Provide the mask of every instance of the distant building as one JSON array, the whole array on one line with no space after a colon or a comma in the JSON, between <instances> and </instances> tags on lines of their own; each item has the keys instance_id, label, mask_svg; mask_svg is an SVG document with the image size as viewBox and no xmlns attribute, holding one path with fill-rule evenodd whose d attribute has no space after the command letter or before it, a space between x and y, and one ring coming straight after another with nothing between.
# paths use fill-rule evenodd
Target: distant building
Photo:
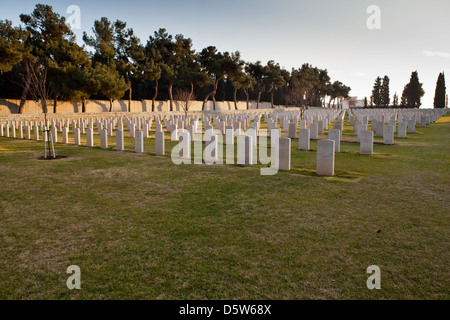
<instances>
[{"instance_id":1,"label":"distant building","mask_svg":"<svg viewBox=\"0 0 450 320\"><path fill-rule=\"evenodd\" d=\"M352 97L349 99L347 99L342 102L343 108L344 109L352 108L357 107L364 107L364 99L358 99L358 97Z\"/></svg>"}]
</instances>

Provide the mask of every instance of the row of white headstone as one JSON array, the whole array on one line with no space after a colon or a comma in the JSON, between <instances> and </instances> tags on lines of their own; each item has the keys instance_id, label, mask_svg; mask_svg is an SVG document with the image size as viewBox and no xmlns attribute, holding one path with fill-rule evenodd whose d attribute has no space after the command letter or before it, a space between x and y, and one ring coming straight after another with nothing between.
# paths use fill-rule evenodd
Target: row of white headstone
<instances>
[{"instance_id":1,"label":"row of white headstone","mask_svg":"<svg viewBox=\"0 0 450 320\"><path fill-rule=\"evenodd\" d=\"M68 137L70 126L73 132L75 145L81 145L81 134L86 134L86 144L90 147L94 147L94 123L96 123L101 142L101 148L108 148L108 137L116 136L116 150L124 151L124 121L131 136L135 138L135 153L144 153L144 139L148 137L154 120L156 122L155 131L155 154L160 155L165 155L165 141L162 122L171 134L171 140L177 141L187 132L192 142L199 129L200 122L197 116L165 116L167 117L144 118L140 117L130 118L119 118L115 117L98 119L54 119L45 123L41 122L16 121L6 122L6 136L9 136L9 127L12 126L13 138L16 131L15 126L19 125L19 137L22 138L22 125L27 133L27 139L31 138L29 131L34 127L35 140L39 140L39 133L47 126L51 127L54 141L58 143L58 131L62 133L62 143L68 144ZM315 112L309 110L305 114L305 120L300 120L300 112L264 113L264 121L268 123L270 129L275 129L287 131L290 138L280 138L279 142L280 148L279 162L280 170L290 170L291 148L291 139L296 137L299 132L299 150L309 150L310 140L316 139L340 113L331 110ZM200 120L205 123L205 131L215 128L221 134L225 134L225 144L234 144L235 132L239 141L251 142L252 147L256 147L257 139L263 113L256 114L222 115L203 115ZM323 146L327 146L322 141L318 145L318 174L325 173L321 168L330 167L322 165L323 155L327 154ZM241 164L252 164L249 159L254 159L247 154L246 156L238 155L238 159ZM334 152L326 158L333 160L332 170L328 170L326 174L331 176L334 172ZM3 137L3 124L0 124L0 132ZM278 122L281 128L277 127ZM114 131L117 126L118 130Z\"/></svg>"},{"instance_id":2,"label":"row of white headstone","mask_svg":"<svg viewBox=\"0 0 450 320\"><path fill-rule=\"evenodd\" d=\"M407 134L412 134L416 133L416 125L420 123L420 127L424 127L435 122L448 112L444 109L407 110L403 109L374 110L368 109L352 109L349 115L350 124L352 125L357 136L357 142L361 142L361 154L373 154L373 137L383 137L383 145L394 145L394 135L397 131L397 138L403 139L407 137ZM368 126L370 122L371 131L368 131Z\"/></svg>"},{"instance_id":3,"label":"row of white headstone","mask_svg":"<svg viewBox=\"0 0 450 320\"><path fill-rule=\"evenodd\" d=\"M311 109L304 112L304 120L300 120L300 111L254 113L233 115L213 114L199 116L195 115L178 115L150 117L123 117L71 119L53 119L46 123L35 121L9 121L0 124L0 136L15 137L17 127L19 138L23 138L23 129L25 129L27 139L31 139L31 131L34 126L34 139L39 141L39 132L43 130L48 126L52 128L53 141L58 142L58 131L62 133L62 143L68 143L68 132L71 124L76 146L81 144L80 134L86 134L86 142L89 147L94 146L94 122L96 125L101 139L101 148L108 148L108 137L116 136L116 150L124 151L124 122L130 134L130 137L135 138L135 153L144 153L144 139L148 138L154 121L155 123L155 154L160 155L165 155L165 141L163 125L169 133L172 141L182 141L188 139L193 142L198 134L202 132L201 124L204 123L205 132L215 128L217 134L225 135L225 145L234 144L235 135L240 142L253 146L243 155L238 153L238 163L246 165L253 164L252 150L256 146L263 115L270 133L273 129L287 132L289 138L280 138L279 142L280 148L279 162L280 170L290 170L290 161L291 139L298 139L298 150L310 150L310 141L318 138L319 134L322 134L335 119L333 129L328 131L328 139L317 141L317 173L321 175L334 175L334 161L335 153L340 152L340 146L345 112L319 109ZM406 137L406 132L411 133L415 132L415 127L419 120L420 126L425 126L436 121L445 114L445 110L429 110L425 111L417 110L387 110L380 111L363 109L349 112L350 122L354 127L360 147L360 154L373 154L373 145L374 135L383 137L384 144L393 144L397 120L398 122L398 138ZM219 140L213 137L206 137L207 145ZM367 131L369 121L372 131Z\"/></svg>"}]
</instances>

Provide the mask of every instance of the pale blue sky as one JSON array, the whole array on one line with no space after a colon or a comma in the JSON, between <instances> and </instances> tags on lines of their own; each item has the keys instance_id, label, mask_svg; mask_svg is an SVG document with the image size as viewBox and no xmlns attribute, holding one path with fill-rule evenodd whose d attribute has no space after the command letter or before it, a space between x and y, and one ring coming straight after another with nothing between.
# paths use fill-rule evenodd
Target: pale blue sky
<instances>
[{"instance_id":1,"label":"pale blue sky","mask_svg":"<svg viewBox=\"0 0 450 320\"><path fill-rule=\"evenodd\" d=\"M374 80L378 76L388 75L391 80L391 96L396 91L400 95L413 70L418 70L420 79L424 84L426 94L423 100L424 107L432 107L436 80L440 71L450 75L450 0L317 0L313 1L293 0L215 0L115 1L58 0L40 2L52 5L56 11L67 17L66 8L71 5L78 5L81 9L81 30L76 32L80 44L82 31L90 32L94 20L105 16L112 20L120 19L128 23L144 43L155 30L164 27L173 35L180 33L193 39L195 49L199 51L206 46L213 45L222 51L240 51L244 60L253 62L259 60L265 63L269 60L274 60L287 69L296 68L307 62L319 67L328 69L332 80L339 80L352 87L352 95L361 97L370 96ZM9 19L19 24L19 13L31 13L37 1L1 1L0 19ZM369 5L378 5L381 10L381 30L369 30L365 24L369 16L366 11Z\"/></svg>"}]
</instances>

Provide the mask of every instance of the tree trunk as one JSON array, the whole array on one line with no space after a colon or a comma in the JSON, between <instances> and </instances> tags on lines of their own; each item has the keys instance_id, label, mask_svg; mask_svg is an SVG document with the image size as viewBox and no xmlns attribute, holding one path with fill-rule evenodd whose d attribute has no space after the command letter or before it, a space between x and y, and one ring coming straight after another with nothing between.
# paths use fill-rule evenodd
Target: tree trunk
<instances>
[{"instance_id":1,"label":"tree trunk","mask_svg":"<svg viewBox=\"0 0 450 320\"><path fill-rule=\"evenodd\" d=\"M213 111L217 110L216 109L216 104L215 95L216 95L219 82L222 78L221 76L219 79L217 79L214 85L214 92L213 90L211 97L212 95L213 103Z\"/></svg>"},{"instance_id":2,"label":"tree trunk","mask_svg":"<svg viewBox=\"0 0 450 320\"><path fill-rule=\"evenodd\" d=\"M152 103L152 112L156 111L155 110L155 101L157 97L158 93L158 90L159 82L160 81L156 80L155 91L155 95L153 96Z\"/></svg>"},{"instance_id":3,"label":"tree trunk","mask_svg":"<svg viewBox=\"0 0 450 320\"><path fill-rule=\"evenodd\" d=\"M56 94L55 93L54 100L53 113L56 114L57 112L57 101L58 95Z\"/></svg>"},{"instance_id":4,"label":"tree trunk","mask_svg":"<svg viewBox=\"0 0 450 320\"><path fill-rule=\"evenodd\" d=\"M189 99L192 99L194 91L194 85L192 81L191 80L190 85L191 89L189 97L191 98Z\"/></svg>"},{"instance_id":5,"label":"tree trunk","mask_svg":"<svg viewBox=\"0 0 450 320\"><path fill-rule=\"evenodd\" d=\"M246 98L247 110L249 110L249 94L247 89L244 89L245 95L246 93Z\"/></svg>"},{"instance_id":6,"label":"tree trunk","mask_svg":"<svg viewBox=\"0 0 450 320\"><path fill-rule=\"evenodd\" d=\"M45 125L47 125L46 120L48 118L46 118L48 110L47 109L47 103L46 99L41 99L41 103L43 112L45 116Z\"/></svg>"},{"instance_id":7,"label":"tree trunk","mask_svg":"<svg viewBox=\"0 0 450 320\"><path fill-rule=\"evenodd\" d=\"M131 84L129 80L128 72L126 72L125 75L125 79L126 83L130 86L129 90L128 103L128 112L131 112L131 105L132 95L132 91Z\"/></svg>"},{"instance_id":8,"label":"tree trunk","mask_svg":"<svg viewBox=\"0 0 450 320\"><path fill-rule=\"evenodd\" d=\"M113 101L114 100L110 99L110 108L109 112L112 112L113 105Z\"/></svg>"},{"instance_id":9,"label":"tree trunk","mask_svg":"<svg viewBox=\"0 0 450 320\"><path fill-rule=\"evenodd\" d=\"M132 94L132 90L130 85L129 93L128 106L129 112L131 112L131 108Z\"/></svg>"},{"instance_id":10,"label":"tree trunk","mask_svg":"<svg viewBox=\"0 0 450 320\"><path fill-rule=\"evenodd\" d=\"M173 95L172 91L173 87L173 81L172 79L169 85L169 91L170 107L170 112L173 112Z\"/></svg>"},{"instance_id":11,"label":"tree trunk","mask_svg":"<svg viewBox=\"0 0 450 320\"><path fill-rule=\"evenodd\" d=\"M272 90L271 93L271 106L273 110L274 107L274 90Z\"/></svg>"},{"instance_id":12,"label":"tree trunk","mask_svg":"<svg viewBox=\"0 0 450 320\"><path fill-rule=\"evenodd\" d=\"M190 87L191 89L188 97L186 101L186 109L185 107L186 114L187 114L189 106L190 99L191 100L193 100L194 92L194 85L193 81L190 81Z\"/></svg>"},{"instance_id":13,"label":"tree trunk","mask_svg":"<svg viewBox=\"0 0 450 320\"><path fill-rule=\"evenodd\" d=\"M234 98L235 110L238 110L237 105L237 87L234 87Z\"/></svg>"},{"instance_id":14,"label":"tree trunk","mask_svg":"<svg viewBox=\"0 0 450 320\"><path fill-rule=\"evenodd\" d=\"M25 86L23 91L19 108L18 112L19 114L23 114L26 101L29 89L30 89L31 81L32 81L31 77L31 73L29 69L30 67L28 62L25 63L26 73L26 81Z\"/></svg>"},{"instance_id":15,"label":"tree trunk","mask_svg":"<svg viewBox=\"0 0 450 320\"><path fill-rule=\"evenodd\" d=\"M213 111L217 110L216 109L216 103L215 96L216 92L215 90L212 94L213 106Z\"/></svg>"},{"instance_id":16,"label":"tree trunk","mask_svg":"<svg viewBox=\"0 0 450 320\"><path fill-rule=\"evenodd\" d=\"M86 98L84 97L82 97L82 113L85 113L86 111Z\"/></svg>"},{"instance_id":17,"label":"tree trunk","mask_svg":"<svg viewBox=\"0 0 450 320\"><path fill-rule=\"evenodd\" d=\"M259 109L259 107L261 96L264 90L264 88L259 92L258 96L257 105L257 109Z\"/></svg>"},{"instance_id":18,"label":"tree trunk","mask_svg":"<svg viewBox=\"0 0 450 320\"><path fill-rule=\"evenodd\" d=\"M206 97L203 102L202 109L202 111L205 111L205 106L210 96L211 96L213 92L210 92Z\"/></svg>"}]
</instances>

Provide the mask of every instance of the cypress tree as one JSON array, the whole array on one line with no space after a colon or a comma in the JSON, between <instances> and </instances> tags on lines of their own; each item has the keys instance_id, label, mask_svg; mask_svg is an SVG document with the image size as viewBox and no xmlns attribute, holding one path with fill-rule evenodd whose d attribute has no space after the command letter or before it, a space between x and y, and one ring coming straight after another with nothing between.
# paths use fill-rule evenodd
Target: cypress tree
<instances>
[{"instance_id":1,"label":"cypress tree","mask_svg":"<svg viewBox=\"0 0 450 320\"><path fill-rule=\"evenodd\" d=\"M381 95L382 81L381 77L377 77L374 85L372 93L371 100L375 107L380 107L381 105Z\"/></svg>"},{"instance_id":2,"label":"cypress tree","mask_svg":"<svg viewBox=\"0 0 450 320\"><path fill-rule=\"evenodd\" d=\"M395 93L393 99L393 105L394 107L398 107L398 96L396 92Z\"/></svg>"},{"instance_id":3,"label":"cypress tree","mask_svg":"<svg viewBox=\"0 0 450 320\"><path fill-rule=\"evenodd\" d=\"M383 80L380 92L380 104L384 107L388 107L390 104L390 99L389 84L390 80L388 76L385 76Z\"/></svg>"},{"instance_id":4,"label":"cypress tree","mask_svg":"<svg viewBox=\"0 0 450 320\"><path fill-rule=\"evenodd\" d=\"M444 108L446 104L446 90L444 73L443 72L439 74L436 86L434 101L434 108Z\"/></svg>"}]
</instances>

